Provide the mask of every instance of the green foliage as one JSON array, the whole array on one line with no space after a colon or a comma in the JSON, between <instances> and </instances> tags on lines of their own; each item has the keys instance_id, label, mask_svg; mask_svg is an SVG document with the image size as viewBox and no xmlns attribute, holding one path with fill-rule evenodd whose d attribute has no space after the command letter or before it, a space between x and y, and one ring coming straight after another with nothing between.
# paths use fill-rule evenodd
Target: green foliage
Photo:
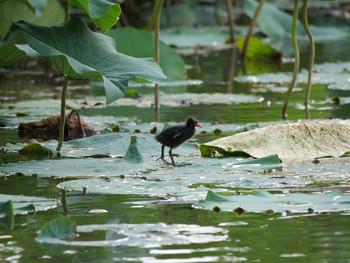
<instances>
[{"instance_id":1,"label":"green foliage","mask_svg":"<svg viewBox=\"0 0 350 263\"><path fill-rule=\"evenodd\" d=\"M26 56L42 55L50 58L60 72L71 78L90 79L103 81L108 104L123 96L127 88L129 80L135 78L144 78L153 82L163 81L166 77L153 59L143 59L130 57L122 54L115 51L114 42L110 37L97 33L92 32L80 18L72 18L68 23L52 27L45 27L39 26L22 21L14 24L11 29L6 39L0 45L1 61L0 65L8 64ZM84 45L84 52L82 52L82 45Z\"/></svg>"},{"instance_id":2,"label":"green foliage","mask_svg":"<svg viewBox=\"0 0 350 263\"><path fill-rule=\"evenodd\" d=\"M21 0L7 0L0 3L0 15L1 19L0 28L0 40L2 40L5 36L11 26L12 23L22 20L40 25L50 26L59 24L64 22L64 18L65 14L63 9L60 3L56 0L41 0L37 1ZM41 5L42 7L42 2L46 2L46 6L44 12L42 13ZM27 4L27 7L23 3L23 2ZM28 8L28 4L30 7L32 8ZM39 4L39 6L36 5Z\"/></svg>"},{"instance_id":3,"label":"green foliage","mask_svg":"<svg viewBox=\"0 0 350 263\"><path fill-rule=\"evenodd\" d=\"M13 202L12 200L8 200L8 201L1 203L0 204L0 225L2 225L6 227L7 229L11 229L12 230L14 226L14 213Z\"/></svg>"},{"instance_id":4,"label":"green foliage","mask_svg":"<svg viewBox=\"0 0 350 263\"><path fill-rule=\"evenodd\" d=\"M44 12L46 5L46 0L19 0L28 7L36 16L40 16Z\"/></svg>"},{"instance_id":5,"label":"green foliage","mask_svg":"<svg viewBox=\"0 0 350 263\"><path fill-rule=\"evenodd\" d=\"M278 9L276 6L267 2L264 5L258 18L257 23L258 27L271 39L282 39L286 38L290 39L291 35L290 33L292 27L293 19L291 15ZM350 34L348 28L334 27L329 27L309 26L315 39L315 42L327 40L336 40L342 38L348 38ZM258 5L258 2L254 0L244 0L244 12L251 18L253 17L255 10ZM298 27L297 32L297 39L307 39L307 37L303 28L304 27ZM300 20L298 24L301 24Z\"/></svg>"},{"instance_id":6,"label":"green foliage","mask_svg":"<svg viewBox=\"0 0 350 263\"><path fill-rule=\"evenodd\" d=\"M62 217L56 218L50 221L46 224L44 226L41 230L41 231L38 237L38 241L40 242L44 242L48 240L54 239L58 239L71 240L75 238L76 229L76 225L72 221L71 217L65 216L67 217Z\"/></svg>"},{"instance_id":7,"label":"green foliage","mask_svg":"<svg viewBox=\"0 0 350 263\"><path fill-rule=\"evenodd\" d=\"M121 12L120 4L113 3L103 0L66 0L69 2L80 8L86 12L92 20L96 26L100 28L103 32L107 32L111 27L115 25Z\"/></svg>"},{"instance_id":8,"label":"green foliage","mask_svg":"<svg viewBox=\"0 0 350 263\"><path fill-rule=\"evenodd\" d=\"M19 152L23 157L24 159L28 161L31 160L41 160L47 158L52 157L54 154L52 150L39 144L40 143L35 142L27 145L20 149Z\"/></svg>"},{"instance_id":9,"label":"green foliage","mask_svg":"<svg viewBox=\"0 0 350 263\"><path fill-rule=\"evenodd\" d=\"M341 191L336 191L320 194L314 194L292 193L275 195L265 191L259 191L252 195L223 196L215 193L212 191L208 191L206 198L198 202L193 206L196 208L211 210L215 207L219 207L221 211L233 211L238 208L240 208L247 212L263 213L269 211L268 213L281 213L287 211L290 213L309 213L310 211L315 212L327 212L331 211L334 212L347 210L349 209L348 204L350 201L350 197L345 195Z\"/></svg>"},{"instance_id":10,"label":"green foliage","mask_svg":"<svg viewBox=\"0 0 350 263\"><path fill-rule=\"evenodd\" d=\"M130 139L130 144L128 150L124 156L124 158L123 159L129 162L134 163L139 163L143 162L143 158L139 151L137 147L137 137L135 136L131 136Z\"/></svg>"},{"instance_id":11,"label":"green foliage","mask_svg":"<svg viewBox=\"0 0 350 263\"><path fill-rule=\"evenodd\" d=\"M282 166L281 161L276 153L268 156L256 159L234 163L233 166L235 170L250 171L258 172L265 171L269 171L273 170L280 171L282 170Z\"/></svg>"},{"instance_id":12,"label":"green foliage","mask_svg":"<svg viewBox=\"0 0 350 263\"><path fill-rule=\"evenodd\" d=\"M116 45L117 51L121 52L127 55L139 58L150 57L154 57L154 36L152 33L134 28L130 27L123 28L113 29L106 34L111 37L116 41ZM186 77L185 70L186 72L185 64L181 56L178 55L175 50L167 45L162 41L160 41L160 65L166 76L170 79L185 79Z\"/></svg>"},{"instance_id":13,"label":"green foliage","mask_svg":"<svg viewBox=\"0 0 350 263\"><path fill-rule=\"evenodd\" d=\"M262 59L273 59L280 58L280 53L275 49L266 44L263 43L259 38L255 37L251 37L249 41L249 44L246 53L246 58L255 59L257 60ZM238 50L241 52L243 49L245 38L241 38L236 40Z\"/></svg>"}]
</instances>

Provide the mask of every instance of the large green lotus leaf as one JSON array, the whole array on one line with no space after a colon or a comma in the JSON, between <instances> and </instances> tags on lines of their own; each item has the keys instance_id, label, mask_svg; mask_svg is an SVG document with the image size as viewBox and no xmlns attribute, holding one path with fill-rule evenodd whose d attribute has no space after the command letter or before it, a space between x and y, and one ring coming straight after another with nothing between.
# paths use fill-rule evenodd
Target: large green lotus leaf
<instances>
[{"instance_id":1,"label":"large green lotus leaf","mask_svg":"<svg viewBox=\"0 0 350 263\"><path fill-rule=\"evenodd\" d=\"M121 9L119 4L103 0L67 0L67 1L84 10L90 17L93 21L95 25L101 29L103 33L107 31L113 26L114 26L118 19L121 12Z\"/></svg>"},{"instance_id":2,"label":"large green lotus leaf","mask_svg":"<svg viewBox=\"0 0 350 263\"><path fill-rule=\"evenodd\" d=\"M7 202L11 200L12 200L13 204L14 214L25 214L32 213L38 211L44 211L55 208L59 205L58 204L57 200L44 198L27 196L21 195L14 195L0 194L0 203Z\"/></svg>"},{"instance_id":3,"label":"large green lotus leaf","mask_svg":"<svg viewBox=\"0 0 350 263\"><path fill-rule=\"evenodd\" d=\"M263 7L258 17L257 24L262 31L269 37L275 39L290 38L291 34L292 22L293 19L291 15L278 9L277 7L272 4L268 3L264 3ZM328 40L338 40L342 38L348 38L350 34L349 28L333 27L322 27L309 25L314 37L315 42L323 41ZM244 0L244 12L251 18L253 17L256 9L258 5L258 2L254 0ZM299 25L300 25L297 29L298 39L307 39L307 37L302 26L302 24L299 20Z\"/></svg>"},{"instance_id":4,"label":"large green lotus leaf","mask_svg":"<svg viewBox=\"0 0 350 263\"><path fill-rule=\"evenodd\" d=\"M44 12L46 5L46 0L20 0L20 2L21 2L27 6L36 16L40 16Z\"/></svg>"},{"instance_id":5,"label":"large green lotus leaf","mask_svg":"<svg viewBox=\"0 0 350 263\"><path fill-rule=\"evenodd\" d=\"M56 25L64 22L64 18L65 16L64 11L59 1L55 0L8 0L0 2L0 15L1 19L0 28L0 40L2 40L8 31L11 26L12 22L16 22L20 20L24 20L28 22L34 23L38 25L43 25L47 26ZM25 8L24 2L27 6ZM31 8L26 8L29 6Z\"/></svg>"},{"instance_id":6,"label":"large green lotus leaf","mask_svg":"<svg viewBox=\"0 0 350 263\"><path fill-rule=\"evenodd\" d=\"M308 160L325 156L329 156L338 157L350 150L350 120L325 120L323 121L309 121L274 125L246 132L233 135L209 142L200 146L201 153L205 156L213 156L216 152L222 155L237 155L237 152L243 151L254 157L262 157L273 154L277 154L283 161Z\"/></svg>"},{"instance_id":7,"label":"large green lotus leaf","mask_svg":"<svg viewBox=\"0 0 350 263\"><path fill-rule=\"evenodd\" d=\"M199 158L187 158L192 161L192 165L184 165L175 169L168 167L159 167L156 171L151 170L143 176L134 176L112 177L107 180L101 178L72 180L60 183L57 187L68 191L75 191L82 192L85 190L89 194L128 194L156 196L166 198L170 201L182 200L191 202L205 198L206 192L210 189L221 192L230 192L234 193L238 189L250 189L254 188L273 189L281 189L289 187L305 187L310 181L306 179L302 179L294 177L285 177L281 176L277 177L271 176L267 174L256 174L258 173L246 174L238 173L232 169L223 169L223 166L207 160L199 161Z\"/></svg>"},{"instance_id":8,"label":"large green lotus leaf","mask_svg":"<svg viewBox=\"0 0 350 263\"><path fill-rule=\"evenodd\" d=\"M271 210L275 213L280 213L287 211L291 213L307 213L311 211L316 212L334 212L350 210L350 195L344 195L341 191L326 192L328 193L309 194L297 193L277 194L275 195L265 191L259 191L252 195L223 196L210 191L209 190L205 200L201 200L194 205L195 208L211 210L215 207L219 208L222 211L233 211L239 208L243 209L246 212L260 213Z\"/></svg>"},{"instance_id":9,"label":"large green lotus leaf","mask_svg":"<svg viewBox=\"0 0 350 263\"><path fill-rule=\"evenodd\" d=\"M177 181L165 180L149 180L145 178L137 177L127 177L124 179L110 179L107 181L104 179L82 179L64 182L59 184L58 188L71 191L72 190L82 192L84 188L88 194L127 194L146 195L162 197L175 197L187 200L198 200L205 197L205 194L209 189L201 186L188 188L186 185L187 181L175 180Z\"/></svg>"},{"instance_id":10,"label":"large green lotus leaf","mask_svg":"<svg viewBox=\"0 0 350 263\"><path fill-rule=\"evenodd\" d=\"M111 37L116 41L116 45L117 51L130 56L140 58L150 57L154 57L154 46L155 44L154 35L150 32L145 31L130 27L123 28L113 29L106 34ZM177 54L175 50L167 45L162 41L160 41L160 65L164 72L166 76L170 79L185 79L186 77L185 71L186 71L185 63L180 55Z\"/></svg>"},{"instance_id":11,"label":"large green lotus leaf","mask_svg":"<svg viewBox=\"0 0 350 263\"><path fill-rule=\"evenodd\" d=\"M126 91L129 80L135 78L144 78L152 82L159 82L166 78L162 71L152 58L135 58L116 52L114 42L110 37L97 33L91 31L80 18L73 17L68 23L57 26L49 27L45 27L39 26L22 21L14 24L6 40L11 38L12 33L18 34L20 30L20 47L11 42L4 41L0 43L0 50L2 53L2 58L11 58L5 63L16 59L10 55L15 47L22 50L26 55L31 56L34 50L39 54L50 58L55 65L62 73L71 78L88 79L103 81L108 104L122 97ZM27 43L30 47L31 51L23 48L23 43Z\"/></svg>"},{"instance_id":12,"label":"large green lotus leaf","mask_svg":"<svg viewBox=\"0 0 350 263\"><path fill-rule=\"evenodd\" d=\"M226 192L244 188L267 188L304 187L311 182L309 180L297 178L293 176L287 177L279 175L277 178L272 170L271 173L256 173L265 169L281 168L276 164L276 160L266 160L269 158L264 158L256 160L242 161L243 158L201 158L198 156L184 156L174 157L177 162L181 161L179 166L175 168L162 165L153 161L153 169L151 169L142 176L137 175L110 177L109 180L101 179L82 179L63 182L58 185L59 188L67 190L82 191L86 189L88 193L99 194L138 194L167 197L174 201L171 197L189 201L198 200L204 198L208 188ZM254 173L249 173L246 171L254 171Z\"/></svg>"},{"instance_id":13,"label":"large green lotus leaf","mask_svg":"<svg viewBox=\"0 0 350 263\"><path fill-rule=\"evenodd\" d=\"M65 158L59 160L53 159L26 162L12 163L2 165L0 169L3 173L13 173L20 172L26 175L30 175L35 173L41 176L68 177L91 176L89 177L111 176L134 173L138 170L142 171L154 169L156 166L155 160L160 156L161 145L154 139L154 135L138 134L136 139L130 141L130 134L116 133L108 134L98 135L87 138L71 141L64 143L60 154ZM195 151L195 147L190 143L185 143L174 152L179 153L184 156L188 156ZM45 148L55 150L56 141L52 140L42 144ZM23 144L12 145L8 144L8 149L18 150L24 146ZM102 155L112 156L109 158L98 158ZM129 150L126 158L122 158ZM141 154L143 162L140 161ZM137 152L134 148L137 147Z\"/></svg>"},{"instance_id":14,"label":"large green lotus leaf","mask_svg":"<svg viewBox=\"0 0 350 263\"><path fill-rule=\"evenodd\" d=\"M233 158L202 158L192 143L188 142L173 151L177 155L174 160L180 165L174 168L156 160L160 155L160 144L154 140L153 135L137 134L137 140L130 140L130 134L105 134L68 142L64 144L61 152L63 156L78 157L84 156L87 158L66 158L55 160L50 159L38 161L11 163L2 165L0 169L4 174L14 174L18 172L28 175L35 173L40 177L110 177L110 180L98 179L71 181L61 183L62 187L68 190L82 191L85 186L90 193L119 194L124 193L145 194L165 196L169 195L194 200L204 197L207 189L199 186L210 184L210 188L217 188L221 189L230 188L249 188L256 187L265 188L302 187L309 183L308 179L286 178L281 174L276 178L271 177L280 167L278 158L264 158L250 161L241 157ZM43 145L48 148L57 146L54 140ZM98 154L109 154L115 158L94 158L92 157L102 157ZM267 174L257 174L265 170L272 171ZM13 145L12 149L18 149L20 145ZM126 179L121 180L119 175L123 175ZM139 172L145 175L138 176ZM253 174L246 171L253 171Z\"/></svg>"},{"instance_id":15,"label":"large green lotus leaf","mask_svg":"<svg viewBox=\"0 0 350 263\"><path fill-rule=\"evenodd\" d=\"M127 246L131 247L152 248L158 248L162 246L166 246L190 244L197 243L197 244L223 241L228 239L227 230L220 227L207 226L203 226L192 224L168 224L161 222L153 224L145 224L147 223L133 224L121 223L117 224L113 223L81 225L76 226L76 231L78 235L98 231L106 232L106 238L102 240L69 240L52 236L47 237L39 235L38 240L40 243L59 244L77 247L118 247L118 248ZM60 219L60 218L48 222L59 231L60 226L74 230L67 218ZM56 224L55 220L60 220ZM72 234L75 232L71 231L69 232ZM199 234L201 238L197 238Z\"/></svg>"}]
</instances>

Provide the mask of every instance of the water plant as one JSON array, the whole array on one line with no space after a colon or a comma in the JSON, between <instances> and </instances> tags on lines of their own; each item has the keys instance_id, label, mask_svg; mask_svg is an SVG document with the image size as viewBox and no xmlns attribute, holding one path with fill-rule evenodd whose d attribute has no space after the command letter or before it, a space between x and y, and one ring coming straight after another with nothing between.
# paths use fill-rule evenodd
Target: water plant
<instances>
[{"instance_id":1,"label":"water plant","mask_svg":"<svg viewBox=\"0 0 350 263\"><path fill-rule=\"evenodd\" d=\"M11 64L21 59L42 55L49 58L54 65L64 75L64 80L61 97L61 116L59 140L56 151L61 149L64 137L66 99L68 86L69 81L77 79L97 80L102 82L106 93L107 104L111 103L124 95L127 89L129 80L136 78L143 79L153 82L160 82L166 78L161 69L153 59L135 58L119 53L115 49L115 45L113 39L105 35L91 31L81 19L73 16L69 21L63 24L49 27L37 25L23 21L18 22L13 24L4 39L0 44L0 49L1 53L0 62L1 66ZM89 15L96 26L100 27L102 31L107 31L111 26L111 19L115 23L120 13L120 8L118 4L112 4L102 0L78 1L80 0L69 1L81 8ZM104 12L101 17L97 17L97 13L101 13L101 4Z\"/></svg>"}]
</instances>

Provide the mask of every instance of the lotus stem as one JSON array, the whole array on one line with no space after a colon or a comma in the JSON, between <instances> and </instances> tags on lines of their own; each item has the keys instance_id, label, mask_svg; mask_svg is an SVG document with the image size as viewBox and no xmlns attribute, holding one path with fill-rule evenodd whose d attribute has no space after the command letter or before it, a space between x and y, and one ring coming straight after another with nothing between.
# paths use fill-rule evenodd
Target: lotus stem
<instances>
[{"instance_id":1,"label":"lotus stem","mask_svg":"<svg viewBox=\"0 0 350 263\"><path fill-rule=\"evenodd\" d=\"M164 0L157 0L156 3L155 9L156 9L158 13L156 14L155 27L155 60L158 65L160 64L160 50L159 43L160 23L160 16ZM158 121L159 121L159 85L157 82L155 85L155 120Z\"/></svg>"},{"instance_id":2,"label":"lotus stem","mask_svg":"<svg viewBox=\"0 0 350 263\"><path fill-rule=\"evenodd\" d=\"M309 110L309 101L311 92L312 80L312 74L314 61L315 53L315 45L313 36L308 23L307 10L308 0L303 0L302 13L302 20L305 31L309 39L310 45L310 53L309 62L308 75L307 90L305 100L305 107L306 119L310 119Z\"/></svg>"},{"instance_id":3,"label":"lotus stem","mask_svg":"<svg viewBox=\"0 0 350 263\"><path fill-rule=\"evenodd\" d=\"M63 216L67 216L69 212L67 206L66 190L64 189L62 189L61 192L61 203L63 210ZM61 178L61 182L64 182L65 181L64 178Z\"/></svg>"},{"instance_id":4,"label":"lotus stem","mask_svg":"<svg viewBox=\"0 0 350 263\"><path fill-rule=\"evenodd\" d=\"M233 0L226 0L226 3L229 20L230 26L230 31L232 44L236 43L235 42L235 23L233 14L232 1Z\"/></svg>"},{"instance_id":5,"label":"lotus stem","mask_svg":"<svg viewBox=\"0 0 350 263\"><path fill-rule=\"evenodd\" d=\"M59 132L59 139L56 151L60 151L63 143L64 138L65 122L65 115L66 99L68 86L69 78L65 76L64 78L64 82L61 95L61 114Z\"/></svg>"},{"instance_id":6,"label":"lotus stem","mask_svg":"<svg viewBox=\"0 0 350 263\"><path fill-rule=\"evenodd\" d=\"M294 0L293 22L292 27L292 31L291 35L294 53L295 57L294 70L292 79L288 87L288 90L284 100L284 102L282 110L282 119L286 119L286 113L289 100L291 93L296 81L297 75L299 71L300 61L299 51L297 41L297 34L298 14L298 6L299 2L298 0Z\"/></svg>"},{"instance_id":7,"label":"lotus stem","mask_svg":"<svg viewBox=\"0 0 350 263\"><path fill-rule=\"evenodd\" d=\"M255 27L256 23L256 22L264 4L266 0L260 0L259 4L256 10L253 18L250 24L245 40L243 47L243 48L240 58L241 56L241 61L244 61L246 55L246 51L249 44L249 41L252 35L254 27Z\"/></svg>"},{"instance_id":8,"label":"lotus stem","mask_svg":"<svg viewBox=\"0 0 350 263\"><path fill-rule=\"evenodd\" d=\"M156 28L156 21L159 20L159 19L161 12L163 6L164 0L157 0L153 9L151 17L148 22L148 23L145 28L146 31L150 31L153 27L154 25Z\"/></svg>"},{"instance_id":9,"label":"lotus stem","mask_svg":"<svg viewBox=\"0 0 350 263\"><path fill-rule=\"evenodd\" d=\"M235 68L236 54L235 35L235 22L234 18L232 4L233 6L232 0L226 0L226 3L229 20L230 24L230 28L231 40L233 47L232 46L230 65L228 74L227 89L227 93L232 93L232 87L234 79Z\"/></svg>"}]
</instances>

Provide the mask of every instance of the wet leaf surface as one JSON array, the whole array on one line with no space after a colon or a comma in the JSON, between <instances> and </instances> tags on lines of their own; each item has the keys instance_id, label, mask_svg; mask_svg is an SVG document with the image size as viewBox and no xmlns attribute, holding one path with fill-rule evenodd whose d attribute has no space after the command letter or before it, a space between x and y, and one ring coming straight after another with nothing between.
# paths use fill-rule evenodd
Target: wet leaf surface
<instances>
[{"instance_id":1,"label":"wet leaf surface","mask_svg":"<svg viewBox=\"0 0 350 263\"><path fill-rule=\"evenodd\" d=\"M33 213L37 211L44 211L55 208L58 206L57 200L54 200L45 198L35 197L20 195L16 195L0 194L0 202L8 202L10 199L13 203L13 213L16 214L24 214Z\"/></svg>"},{"instance_id":2,"label":"wet leaf surface","mask_svg":"<svg viewBox=\"0 0 350 263\"><path fill-rule=\"evenodd\" d=\"M270 154L277 154L284 162L296 160L309 160L326 156L337 157L341 156L350 149L350 128L350 122L346 120L326 120L322 121L310 121L286 124L274 125L219 139L200 146L201 151L204 156L216 155L216 152L222 155L232 155L239 154L243 151L254 157L263 157Z\"/></svg>"},{"instance_id":3,"label":"wet leaf surface","mask_svg":"<svg viewBox=\"0 0 350 263\"><path fill-rule=\"evenodd\" d=\"M319 194L288 193L284 194L272 194L265 191L259 191L252 195L247 195L225 196L219 195L211 191L209 191L205 199L198 202L194 205L195 208L212 210L214 207L218 207L223 211L233 211L238 208L243 209L245 213L249 212L262 213L266 211L270 211L273 213L284 213L282 212L293 213L313 213L345 211L350 211L350 195L345 195L339 191L335 191Z\"/></svg>"}]
</instances>

